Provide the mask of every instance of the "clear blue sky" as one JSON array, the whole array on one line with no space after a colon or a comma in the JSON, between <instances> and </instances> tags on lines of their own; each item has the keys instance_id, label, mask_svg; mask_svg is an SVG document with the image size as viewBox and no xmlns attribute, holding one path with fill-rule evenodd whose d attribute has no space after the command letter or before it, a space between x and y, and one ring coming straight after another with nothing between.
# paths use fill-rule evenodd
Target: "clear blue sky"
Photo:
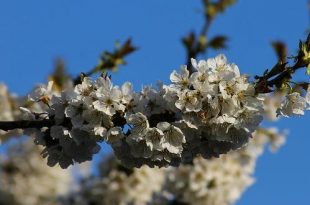
<instances>
[{"instance_id":1,"label":"clear blue sky","mask_svg":"<svg viewBox=\"0 0 310 205\"><path fill-rule=\"evenodd\" d=\"M75 0L33 0L21 1L13 0L7 1L1 0L0 8L0 80L6 83L11 91L21 95L26 93L33 87L34 83L45 82L48 74L52 71L54 59L59 56L64 58L71 74L75 75L82 71L86 71L96 63L101 50L113 48L115 40L125 40L129 35L140 48L138 52L128 58L128 66L122 68L113 78L115 83L121 83L125 81L132 81L136 89L140 89L142 84L155 84L156 80L160 79L167 82L170 72L184 62L185 52L179 41L180 37L192 29L200 28L202 22L200 0L156 0L152 1L132 0L93 0L89 1ZM228 50L224 52L230 60L238 64L242 72L250 74L260 74L275 63L276 58L270 46L271 40L282 40L287 43L292 54L296 51L298 40L305 38L305 32L309 24L306 0L253 0L249 1L241 0L237 4L217 19L210 35L219 34L227 34L230 38ZM286 145L278 154L274 155L267 153L259 160L256 175L257 183L247 191L237 205L275 205L309 204L310 186L310 151L310 138L309 134L310 112L307 116L291 119L284 119L276 124L281 128L290 128L290 134Z\"/></svg>"}]
</instances>

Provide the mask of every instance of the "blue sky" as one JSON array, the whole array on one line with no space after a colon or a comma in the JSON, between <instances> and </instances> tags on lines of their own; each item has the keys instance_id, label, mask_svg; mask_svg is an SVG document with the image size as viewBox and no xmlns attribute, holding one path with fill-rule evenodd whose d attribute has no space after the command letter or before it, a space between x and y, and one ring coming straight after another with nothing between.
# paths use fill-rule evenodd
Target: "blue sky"
<instances>
[{"instance_id":1,"label":"blue sky","mask_svg":"<svg viewBox=\"0 0 310 205\"><path fill-rule=\"evenodd\" d=\"M41 0L33 0L21 1L13 0L7 1L1 0L0 5L0 80L6 83L11 91L21 95L27 93L37 82L45 82L53 67L53 60L57 57L63 57L71 74L75 76L80 72L89 70L97 61L100 52L104 49L112 49L116 40L125 40L128 36L132 37L135 44L141 49L128 58L128 65L120 70L117 74L113 74L113 79L116 84L131 80L137 90L144 84L155 84L158 79L167 82L170 72L185 61L185 53L179 39L191 30L200 28L202 23L200 0L159 0L153 1L129 0L94 0L90 1L74 0L55 0L51 1ZM275 63L276 58L270 45L271 40L283 40L288 44L291 55L296 52L298 40L305 38L307 29L309 25L306 0L287 0L251 1L239 0L239 2L216 20L209 35L224 34L229 36L229 49L224 52L230 61L235 62L243 73L253 74L260 74ZM308 204L310 192L310 161L308 157L310 153L310 137L307 130L310 120L310 112L307 116L282 120L276 123L279 128L291 130L286 144L280 152L274 155L267 153L259 160L256 175L257 183L247 191L237 205L244 205L279 204L283 205L300 204ZM218 52L211 52L208 56L214 56Z\"/></svg>"}]
</instances>

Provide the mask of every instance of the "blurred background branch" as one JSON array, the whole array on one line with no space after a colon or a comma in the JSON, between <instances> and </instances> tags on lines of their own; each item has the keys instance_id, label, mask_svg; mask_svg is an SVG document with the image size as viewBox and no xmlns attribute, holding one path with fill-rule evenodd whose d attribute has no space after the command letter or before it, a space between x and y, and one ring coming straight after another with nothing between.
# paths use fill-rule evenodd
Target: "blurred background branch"
<instances>
[{"instance_id":1,"label":"blurred background branch","mask_svg":"<svg viewBox=\"0 0 310 205\"><path fill-rule=\"evenodd\" d=\"M227 42L228 38L223 35L217 35L209 39L208 34L211 26L215 19L219 14L224 12L230 7L238 1L234 0L217 0L219 1L202 0L203 8L203 13L204 23L199 33L193 31L183 38L182 41L187 53L186 63L190 72L193 72L193 68L191 64L191 59L194 58L196 59L200 54L206 54L208 49L212 49L216 50L220 49L227 48Z\"/></svg>"},{"instance_id":2,"label":"blurred background branch","mask_svg":"<svg viewBox=\"0 0 310 205\"><path fill-rule=\"evenodd\" d=\"M137 46L136 48L132 43L131 39L129 38L121 45L117 43L114 51L110 52L111 51L105 51L102 53L98 63L94 68L89 71L85 73L83 73L83 76L88 77L96 73L105 72L110 70L115 71L117 70L120 65L126 65L125 57L137 50ZM73 79L75 85L81 83L81 77L79 76Z\"/></svg>"}]
</instances>

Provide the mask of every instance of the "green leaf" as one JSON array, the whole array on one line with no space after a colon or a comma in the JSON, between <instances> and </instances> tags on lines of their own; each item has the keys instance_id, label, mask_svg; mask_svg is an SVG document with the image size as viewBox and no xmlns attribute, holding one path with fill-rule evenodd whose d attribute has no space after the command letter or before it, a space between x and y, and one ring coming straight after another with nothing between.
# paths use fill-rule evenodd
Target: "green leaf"
<instances>
[{"instance_id":1,"label":"green leaf","mask_svg":"<svg viewBox=\"0 0 310 205\"><path fill-rule=\"evenodd\" d=\"M221 0L215 1L203 0L203 5L204 3L205 9L204 7L206 17L210 19L213 19L218 13L222 13L225 12L226 9L231 6L237 2L237 0Z\"/></svg>"},{"instance_id":2,"label":"green leaf","mask_svg":"<svg viewBox=\"0 0 310 205\"><path fill-rule=\"evenodd\" d=\"M191 51L192 50L194 46L196 41L196 37L194 32L190 32L187 36L182 39L183 45L186 47L187 51Z\"/></svg>"},{"instance_id":3,"label":"green leaf","mask_svg":"<svg viewBox=\"0 0 310 205\"><path fill-rule=\"evenodd\" d=\"M121 44L118 42L116 42L114 51L110 52L111 51L106 51L102 52L101 56L99 59L99 61L95 67L91 70L85 73L84 76L90 76L96 73L101 72L105 72L109 70L115 71L118 69L119 65L123 65L126 64L125 57L126 57L133 52L137 50L137 47L133 46L132 43L131 39L129 38L125 43ZM81 76L79 76L74 79L74 83L75 85L81 83Z\"/></svg>"},{"instance_id":4,"label":"green leaf","mask_svg":"<svg viewBox=\"0 0 310 205\"><path fill-rule=\"evenodd\" d=\"M310 75L310 65L309 63L306 70L306 74L309 75Z\"/></svg>"},{"instance_id":5,"label":"green leaf","mask_svg":"<svg viewBox=\"0 0 310 205\"><path fill-rule=\"evenodd\" d=\"M215 37L209 41L208 46L216 50L219 49L227 48L227 44L226 43L228 39L226 36L222 36L220 35Z\"/></svg>"},{"instance_id":6,"label":"green leaf","mask_svg":"<svg viewBox=\"0 0 310 205\"><path fill-rule=\"evenodd\" d=\"M116 47L114 51L115 52L104 51L101 55L99 62L96 67L93 71L93 73L98 72L102 72L106 70L117 70L118 66L126 64L125 60L124 59L126 56L137 50L137 48L132 45L131 39L129 39L122 45L121 45L118 43L116 43Z\"/></svg>"},{"instance_id":7,"label":"green leaf","mask_svg":"<svg viewBox=\"0 0 310 205\"><path fill-rule=\"evenodd\" d=\"M217 2L218 11L223 12L229 7L236 3L238 1L234 0L219 0L218 4Z\"/></svg>"},{"instance_id":8,"label":"green leaf","mask_svg":"<svg viewBox=\"0 0 310 205\"><path fill-rule=\"evenodd\" d=\"M67 72L64 61L64 60L59 58L55 60L55 64L53 73L49 75L48 80L54 82L53 87L55 89L61 91L64 87L67 81L71 78Z\"/></svg>"},{"instance_id":9,"label":"green leaf","mask_svg":"<svg viewBox=\"0 0 310 205\"><path fill-rule=\"evenodd\" d=\"M272 42L272 45L277 55L279 62L284 63L288 60L286 60L287 58L287 48L286 44L280 41L276 41Z\"/></svg>"}]
</instances>

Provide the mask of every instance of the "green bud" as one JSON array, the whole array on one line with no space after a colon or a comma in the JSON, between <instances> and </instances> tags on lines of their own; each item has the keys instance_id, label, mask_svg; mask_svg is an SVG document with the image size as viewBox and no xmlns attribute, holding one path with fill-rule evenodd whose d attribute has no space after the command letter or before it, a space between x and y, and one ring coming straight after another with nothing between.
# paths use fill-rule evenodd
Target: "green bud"
<instances>
[{"instance_id":1,"label":"green bud","mask_svg":"<svg viewBox=\"0 0 310 205\"><path fill-rule=\"evenodd\" d=\"M310 62L310 52L306 44L303 43L301 46L301 50L303 55L302 57L303 61L308 62Z\"/></svg>"},{"instance_id":2,"label":"green bud","mask_svg":"<svg viewBox=\"0 0 310 205\"><path fill-rule=\"evenodd\" d=\"M308 64L306 72L307 75L310 75L310 64Z\"/></svg>"}]
</instances>

